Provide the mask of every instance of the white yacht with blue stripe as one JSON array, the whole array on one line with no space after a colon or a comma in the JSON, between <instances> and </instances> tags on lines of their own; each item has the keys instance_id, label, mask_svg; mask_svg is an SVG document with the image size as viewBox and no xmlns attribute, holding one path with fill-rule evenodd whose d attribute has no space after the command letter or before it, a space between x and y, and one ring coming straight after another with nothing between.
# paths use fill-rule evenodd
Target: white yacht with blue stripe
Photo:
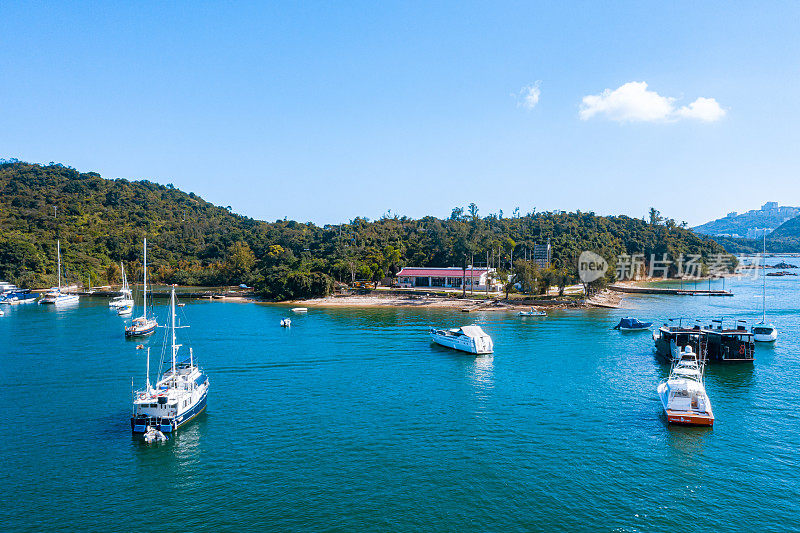
<instances>
[{"instance_id":1,"label":"white yacht with blue stripe","mask_svg":"<svg viewBox=\"0 0 800 533\"><path fill-rule=\"evenodd\" d=\"M175 289L173 285L170 302L170 339L169 346L171 353L171 358L165 361L166 350L169 340L166 335L159 369L167 367L152 387L150 381L149 352L148 348L146 388L133 393L133 413L131 419L131 428L133 433L145 433L151 427L164 433L172 433L193 419L205 409L209 387L208 379L196 362L190 347L188 355L179 353L182 345L176 343L176 329L189 326L177 326L176 321L176 300Z\"/></svg>"}]
</instances>

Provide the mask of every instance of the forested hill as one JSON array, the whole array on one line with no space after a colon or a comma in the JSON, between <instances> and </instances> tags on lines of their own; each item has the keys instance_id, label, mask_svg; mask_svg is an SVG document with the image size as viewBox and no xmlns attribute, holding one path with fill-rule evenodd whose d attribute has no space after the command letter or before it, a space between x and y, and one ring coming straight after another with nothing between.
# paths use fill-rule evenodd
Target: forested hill
<instances>
[{"instance_id":1,"label":"forested hill","mask_svg":"<svg viewBox=\"0 0 800 533\"><path fill-rule=\"evenodd\" d=\"M134 279L141 279L141 238L148 237L148 256L152 277L157 282L203 285L255 283L265 296L284 298L328 292L333 280L378 279L392 275L405 265L461 266L473 256L475 264L485 264L488 251L490 265L511 271L510 260L525 257L534 244L551 240L553 247L553 270L547 274L560 278L559 284L575 279L577 258L582 250L594 250L609 258L625 253L660 254L700 254L707 256L725 252L717 243L660 218L653 210L648 221L623 216L602 218L591 213L539 213L503 218L502 214L481 216L473 203L468 210L456 208L448 219L387 216L375 221L359 218L343 224L322 227L293 221L264 222L236 215L195 195L147 181L110 180L55 164L45 166L12 161L0 163L0 279L38 288L55 282L56 239L61 238L63 260L69 281L85 282L91 274L93 285L118 281L117 263L121 260L130 265Z\"/></svg>"}]
</instances>

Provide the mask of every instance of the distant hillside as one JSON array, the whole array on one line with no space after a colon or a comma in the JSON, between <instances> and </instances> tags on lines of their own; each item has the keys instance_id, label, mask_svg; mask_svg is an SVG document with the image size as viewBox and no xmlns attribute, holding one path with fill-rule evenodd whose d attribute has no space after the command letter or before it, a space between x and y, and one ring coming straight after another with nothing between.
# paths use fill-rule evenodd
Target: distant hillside
<instances>
[{"instance_id":1,"label":"distant hillside","mask_svg":"<svg viewBox=\"0 0 800 533\"><path fill-rule=\"evenodd\" d=\"M191 193L146 181L110 180L55 164L45 166L14 161L0 163L0 279L31 287L49 286L55 282L56 239L61 239L67 281L84 283L90 275L95 285L119 280L118 261L125 261L135 280L141 280L141 240L148 237L148 258L153 281L192 285L255 284L260 294L277 300L329 293L335 280L383 279L407 265L462 266L469 261L498 268L504 276L513 271L541 282L561 285L577 281L577 257L583 250L595 250L611 260L621 253L677 257L681 254L715 255L725 251L718 243L685 229L651 211L649 221L624 216L603 217L588 213L549 212L503 217L503 213L480 216L474 203L466 210L457 206L448 219L387 216L375 221L357 217L348 223L324 226L285 220L264 222L231 213L228 209L216 206ZM552 268L536 274L526 260L535 244L548 242L552 243Z\"/></svg>"},{"instance_id":2,"label":"distant hillside","mask_svg":"<svg viewBox=\"0 0 800 533\"><path fill-rule=\"evenodd\" d=\"M796 217L785 222L773 231L767 234L766 241L767 253L800 253L800 217ZM730 252L735 254L748 253L759 253L762 251L764 244L761 238L748 239L716 236L715 240L723 246Z\"/></svg>"},{"instance_id":3,"label":"distant hillside","mask_svg":"<svg viewBox=\"0 0 800 533\"><path fill-rule=\"evenodd\" d=\"M778 206L777 202L768 202L758 210L752 210L745 213L738 214L734 212L729 214L725 217L693 228L695 232L707 235L753 239L770 232L788 220L800 215L800 207Z\"/></svg>"}]
</instances>

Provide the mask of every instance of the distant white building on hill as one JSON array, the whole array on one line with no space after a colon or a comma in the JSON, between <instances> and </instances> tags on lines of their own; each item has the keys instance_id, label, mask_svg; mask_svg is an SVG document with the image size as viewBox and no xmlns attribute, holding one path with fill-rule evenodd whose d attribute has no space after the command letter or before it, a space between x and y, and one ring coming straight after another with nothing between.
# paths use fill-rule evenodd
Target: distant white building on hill
<instances>
[{"instance_id":1,"label":"distant white building on hill","mask_svg":"<svg viewBox=\"0 0 800 533\"><path fill-rule=\"evenodd\" d=\"M489 290L499 290L499 285L493 278L494 268L468 267L464 270L460 267L404 267L397 275L397 282L400 287L409 288L448 288L461 289L463 284L467 290L483 291L487 289L487 283L489 283Z\"/></svg>"}]
</instances>

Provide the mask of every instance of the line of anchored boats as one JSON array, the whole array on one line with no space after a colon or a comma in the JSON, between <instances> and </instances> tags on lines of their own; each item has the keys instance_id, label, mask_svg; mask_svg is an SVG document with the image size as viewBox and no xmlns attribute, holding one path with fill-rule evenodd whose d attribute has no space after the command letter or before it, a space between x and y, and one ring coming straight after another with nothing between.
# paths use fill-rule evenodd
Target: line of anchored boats
<instances>
[{"instance_id":1,"label":"line of anchored boats","mask_svg":"<svg viewBox=\"0 0 800 533\"><path fill-rule=\"evenodd\" d=\"M733 328L726 328L721 320L711 320L709 324L701 326L699 322L689 327L683 325L683 319L671 319L670 322L678 321L677 325L665 324L652 334L656 354L671 365L669 376L656 386L668 423L701 426L713 426L714 416L710 400L706 391L704 378L706 364L710 362L727 363L752 363L754 359L756 333L748 330L741 320ZM429 332L432 341L442 346L477 355L494 353L493 339L475 324L456 328L444 329L431 328ZM631 317L625 317L613 329L624 331L646 331L652 326L652 322L643 322ZM767 339L773 342L778 334Z\"/></svg>"}]
</instances>

